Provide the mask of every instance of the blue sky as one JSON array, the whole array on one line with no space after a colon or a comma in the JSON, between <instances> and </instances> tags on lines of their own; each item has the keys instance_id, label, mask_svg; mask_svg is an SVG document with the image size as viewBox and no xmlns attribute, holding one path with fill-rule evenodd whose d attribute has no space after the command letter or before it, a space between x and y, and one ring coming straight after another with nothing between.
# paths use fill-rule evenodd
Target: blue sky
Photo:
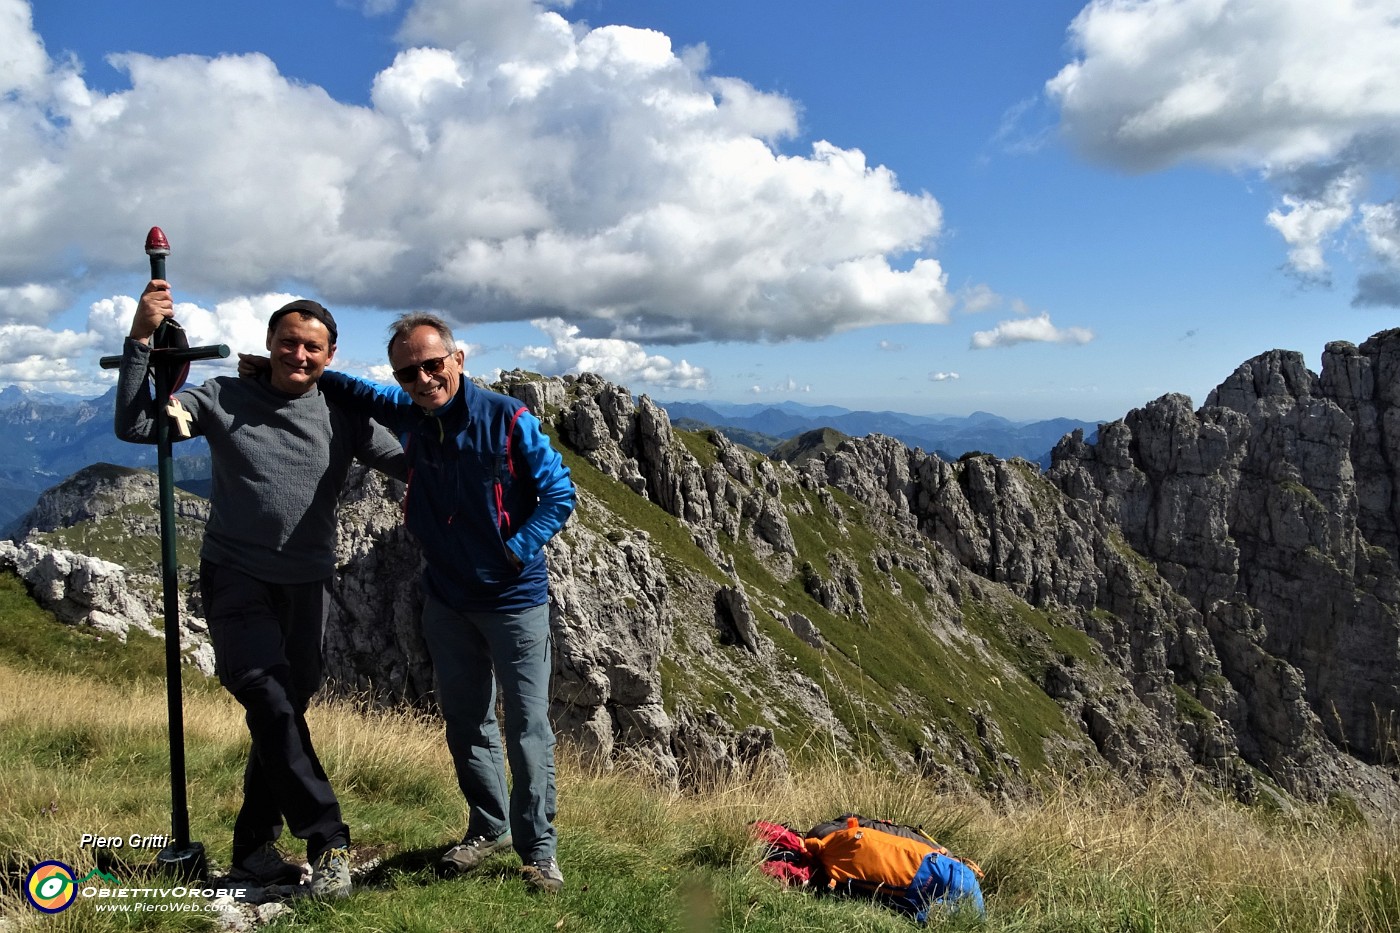
<instances>
[{"instance_id":1,"label":"blue sky","mask_svg":"<svg viewBox=\"0 0 1400 933\"><path fill-rule=\"evenodd\" d=\"M1400 3L1371 0L899 0L887 3L583 0L566 5L510 0L314 0L209 4L0 0L0 341L0 384L97 394L108 384L95 359L118 348L146 273L140 247L151 224L166 230L180 316L198 341L258 348L267 314L292 295L318 297L341 318L340 366L383 378L382 336L396 312L433 308L454 320L475 374L520 366L552 373L589 369L654 398L824 404L933 413L1112 419L1168 391L1204 397L1243 360L1273 347L1300 351L1315 370L1328 340L1360 341L1393 325L1400 296L1400 211L1395 194L1400 136Z\"/></svg>"}]
</instances>

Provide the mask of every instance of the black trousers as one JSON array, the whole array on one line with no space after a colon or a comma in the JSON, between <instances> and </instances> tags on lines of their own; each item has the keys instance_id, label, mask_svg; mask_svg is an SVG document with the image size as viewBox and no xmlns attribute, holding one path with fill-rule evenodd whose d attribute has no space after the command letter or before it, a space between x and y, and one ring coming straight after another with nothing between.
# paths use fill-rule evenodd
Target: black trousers
<instances>
[{"instance_id":1,"label":"black trousers","mask_svg":"<svg viewBox=\"0 0 1400 933\"><path fill-rule=\"evenodd\" d=\"M349 845L349 832L326 774L314 750L304 714L323 678L322 635L329 608L330 579L301 584L272 584L208 561L200 562L200 583L219 680L244 708L252 744L244 776L244 801L235 822L232 854L235 862L260 846L279 839L284 823L295 836L305 840L310 861L331 847Z\"/></svg>"}]
</instances>

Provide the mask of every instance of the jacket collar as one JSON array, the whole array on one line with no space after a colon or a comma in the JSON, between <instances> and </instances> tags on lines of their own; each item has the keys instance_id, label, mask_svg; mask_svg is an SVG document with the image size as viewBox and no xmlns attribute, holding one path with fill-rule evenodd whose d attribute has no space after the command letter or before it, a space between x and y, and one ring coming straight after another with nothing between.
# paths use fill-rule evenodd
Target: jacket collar
<instances>
[{"instance_id":1,"label":"jacket collar","mask_svg":"<svg viewBox=\"0 0 1400 933\"><path fill-rule=\"evenodd\" d=\"M424 424L436 422L440 429L442 425L465 420L468 416L467 391L467 380L463 378L457 393L445 404L434 410L420 409Z\"/></svg>"}]
</instances>

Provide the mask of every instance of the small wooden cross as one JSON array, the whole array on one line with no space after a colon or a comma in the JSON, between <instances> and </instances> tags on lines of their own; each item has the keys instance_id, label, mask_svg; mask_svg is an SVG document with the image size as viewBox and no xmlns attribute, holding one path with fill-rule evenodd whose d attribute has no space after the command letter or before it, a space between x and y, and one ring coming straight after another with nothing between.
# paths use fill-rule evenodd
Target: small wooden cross
<instances>
[{"instance_id":1,"label":"small wooden cross","mask_svg":"<svg viewBox=\"0 0 1400 933\"><path fill-rule=\"evenodd\" d=\"M178 399L172 396L166 407L166 412L172 421L172 428L176 436L181 439L189 439L192 435L191 427L192 417L188 411L184 409Z\"/></svg>"}]
</instances>

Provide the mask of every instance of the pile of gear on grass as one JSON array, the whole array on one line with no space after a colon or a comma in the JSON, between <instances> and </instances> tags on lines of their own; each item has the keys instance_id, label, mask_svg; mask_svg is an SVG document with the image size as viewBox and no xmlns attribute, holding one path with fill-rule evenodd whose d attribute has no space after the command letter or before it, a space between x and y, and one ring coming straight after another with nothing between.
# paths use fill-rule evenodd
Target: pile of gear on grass
<instances>
[{"instance_id":1,"label":"pile of gear on grass","mask_svg":"<svg viewBox=\"0 0 1400 933\"><path fill-rule=\"evenodd\" d=\"M753 835L765 846L761 869L782 883L818 892L871 899L908 914L921 924L937 911L972 911L981 916L986 912L980 884L983 872L972 860L956 857L917 827L845 813L802 834L784 824L759 820L749 825Z\"/></svg>"}]
</instances>

